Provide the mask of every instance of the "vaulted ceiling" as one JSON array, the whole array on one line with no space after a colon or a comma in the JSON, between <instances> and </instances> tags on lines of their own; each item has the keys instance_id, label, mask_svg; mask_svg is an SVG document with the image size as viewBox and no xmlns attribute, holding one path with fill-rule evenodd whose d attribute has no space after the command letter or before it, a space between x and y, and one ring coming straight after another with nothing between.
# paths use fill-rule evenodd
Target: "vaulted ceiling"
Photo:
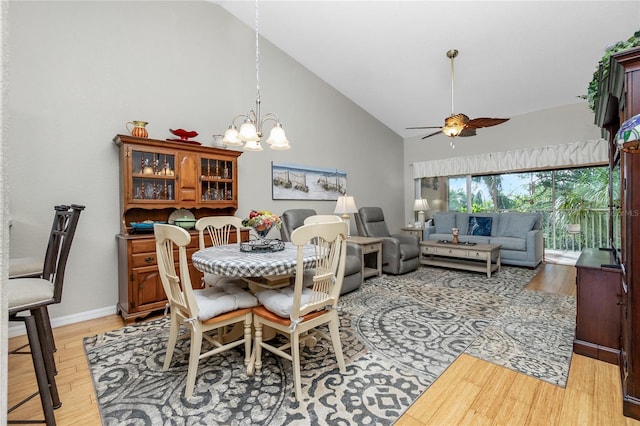
<instances>
[{"instance_id":1,"label":"vaulted ceiling","mask_svg":"<svg viewBox=\"0 0 640 426\"><path fill-rule=\"evenodd\" d=\"M640 28L640 1L362 1L280 1L262 0L259 4L259 20L260 34L401 136L406 137L419 136L426 131L404 129L413 126L440 126L451 113L451 70L446 51L456 48L460 52L455 61L455 113L464 113L471 117L507 117L584 101L579 97L586 94L588 84L607 46L628 38ZM249 26L255 28L255 1L214 1Z\"/></svg>"}]
</instances>

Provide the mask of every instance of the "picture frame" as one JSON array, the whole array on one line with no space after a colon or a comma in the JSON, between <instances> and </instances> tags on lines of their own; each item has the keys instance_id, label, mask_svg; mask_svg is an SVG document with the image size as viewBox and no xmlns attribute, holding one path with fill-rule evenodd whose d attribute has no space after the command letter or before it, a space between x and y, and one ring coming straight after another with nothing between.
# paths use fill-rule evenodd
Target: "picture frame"
<instances>
[{"instance_id":1,"label":"picture frame","mask_svg":"<svg viewBox=\"0 0 640 426\"><path fill-rule=\"evenodd\" d=\"M338 197L346 194L347 178L346 171L340 170L335 168L317 167L288 163L276 163L272 162L272 200L319 200L336 201Z\"/></svg>"}]
</instances>

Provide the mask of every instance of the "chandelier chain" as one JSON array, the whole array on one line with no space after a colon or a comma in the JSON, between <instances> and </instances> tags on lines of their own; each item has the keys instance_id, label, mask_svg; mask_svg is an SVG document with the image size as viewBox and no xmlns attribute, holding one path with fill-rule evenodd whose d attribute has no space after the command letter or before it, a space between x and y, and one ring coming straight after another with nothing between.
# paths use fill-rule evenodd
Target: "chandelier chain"
<instances>
[{"instance_id":1,"label":"chandelier chain","mask_svg":"<svg viewBox=\"0 0 640 426\"><path fill-rule=\"evenodd\" d=\"M255 5L256 12L255 13L255 24L256 32L255 30L256 58L256 88L257 92L256 95L259 102L260 98L260 94L259 71L259 15L258 0L256 0Z\"/></svg>"}]
</instances>

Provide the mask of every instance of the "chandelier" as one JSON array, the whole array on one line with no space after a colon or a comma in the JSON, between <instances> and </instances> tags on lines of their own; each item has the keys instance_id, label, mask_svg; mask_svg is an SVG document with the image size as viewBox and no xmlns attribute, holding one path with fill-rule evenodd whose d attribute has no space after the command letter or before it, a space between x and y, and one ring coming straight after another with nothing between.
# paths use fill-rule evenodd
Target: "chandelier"
<instances>
[{"instance_id":1,"label":"chandelier","mask_svg":"<svg viewBox=\"0 0 640 426\"><path fill-rule=\"evenodd\" d=\"M257 93L256 94L256 106L255 110L251 110L246 114L240 114L234 117L229 128L225 131L222 143L228 146L243 146L243 149L247 151L262 151L263 148L260 142L263 135L263 125L268 121L274 121L275 123L266 142L275 150L286 150L291 148L287 139L278 117L275 113L268 113L261 117L260 110L260 105L261 99L260 94L259 71L259 25L258 0L255 1L255 18L256 70ZM245 119L238 131L235 121L241 118Z\"/></svg>"}]
</instances>

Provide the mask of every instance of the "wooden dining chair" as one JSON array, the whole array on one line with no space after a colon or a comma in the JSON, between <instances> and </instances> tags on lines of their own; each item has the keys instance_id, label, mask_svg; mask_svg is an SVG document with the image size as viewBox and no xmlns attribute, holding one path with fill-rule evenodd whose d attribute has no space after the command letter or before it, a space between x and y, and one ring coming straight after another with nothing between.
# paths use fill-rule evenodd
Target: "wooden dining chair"
<instances>
[{"instance_id":1,"label":"wooden dining chair","mask_svg":"<svg viewBox=\"0 0 640 426\"><path fill-rule=\"evenodd\" d=\"M190 234L182 228L172 225L154 224L154 229L158 267L161 281L169 302L171 325L163 369L167 370L170 366L181 324L188 329L191 338L187 378L185 389L185 398L192 398L199 361L203 359L244 344L245 356L244 362L248 367L251 354L251 339L252 307L257 306L257 299L247 292L234 286L218 287L211 287L193 290L190 278L186 248L191 240ZM228 342L215 331L224 327L239 324L244 327L244 333L240 339ZM214 348L202 353L203 338L212 344ZM176 265L173 252L177 246L179 273L176 273Z\"/></svg>"},{"instance_id":2,"label":"wooden dining chair","mask_svg":"<svg viewBox=\"0 0 640 426\"><path fill-rule=\"evenodd\" d=\"M291 242L297 246L297 261L295 285L283 289L259 291L255 294L262 305L253 308L255 335L255 370L260 371L262 364L262 352L263 348L292 362L295 397L299 402L302 398L300 352L301 343L309 339L315 340L317 335L331 341L341 374L346 372L339 332L338 302L344 275L346 252L347 226L344 222L338 223L317 223L304 225L291 232ZM304 245L311 245L315 251L316 260L311 287L304 287ZM263 326L267 326L288 337L290 341L277 347L262 340ZM330 336L316 329L323 324L328 324Z\"/></svg>"},{"instance_id":3,"label":"wooden dining chair","mask_svg":"<svg viewBox=\"0 0 640 426\"><path fill-rule=\"evenodd\" d=\"M207 247L231 244L231 235L235 233L235 244L240 244L241 238L242 219L235 216L211 216L198 219L196 222L195 227L199 234L199 248L203 249ZM215 286L236 285L244 288L248 286L245 281L240 278L227 277L206 272L203 275L202 286Z\"/></svg>"},{"instance_id":4,"label":"wooden dining chair","mask_svg":"<svg viewBox=\"0 0 640 426\"><path fill-rule=\"evenodd\" d=\"M313 215L308 217L304 219L304 224L323 223L336 223L343 222L342 218L336 215L332 215L330 214L328 215Z\"/></svg>"},{"instance_id":5,"label":"wooden dining chair","mask_svg":"<svg viewBox=\"0 0 640 426\"><path fill-rule=\"evenodd\" d=\"M57 372L53 354L56 349L48 309L49 305L60 303L62 295L66 265L81 211L86 207L74 204L70 206L60 205L54 207L55 212L41 274L36 276L9 279L6 283L8 305L9 321L24 322L29 344L12 350L8 354L19 354L30 353L33 361L39 391L29 396L28 400L39 394L45 418L41 423L49 425L56 424L53 409L61 407L55 376ZM8 410L9 413L27 401L23 400ZM30 421L18 420L9 420L8 423L25 423ZM22 350L29 345L28 353Z\"/></svg>"}]
</instances>

